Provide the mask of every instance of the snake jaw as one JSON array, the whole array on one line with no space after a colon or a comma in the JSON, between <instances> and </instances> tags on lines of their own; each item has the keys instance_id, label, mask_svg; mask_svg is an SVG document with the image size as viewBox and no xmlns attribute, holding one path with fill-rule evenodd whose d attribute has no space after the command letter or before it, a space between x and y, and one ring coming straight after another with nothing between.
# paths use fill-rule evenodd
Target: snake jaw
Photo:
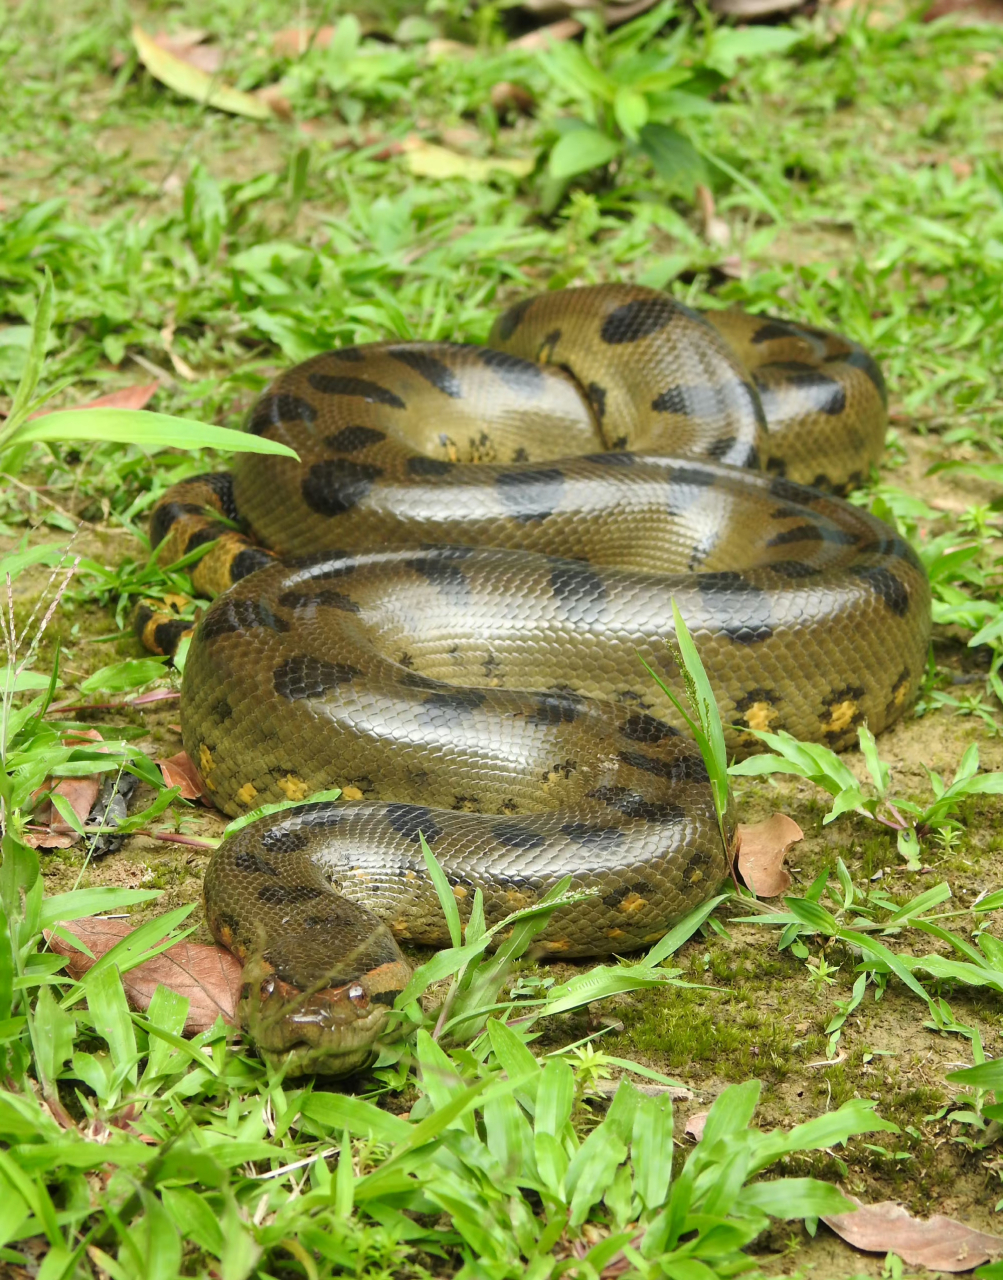
<instances>
[{"instance_id":1,"label":"snake jaw","mask_svg":"<svg viewBox=\"0 0 1003 1280\"><path fill-rule=\"evenodd\" d=\"M238 1017L264 1059L289 1078L311 1073L345 1076L369 1065L378 1055L378 1040L387 1024L394 997L406 984L411 972L403 961L382 965L349 983L304 991L280 978L266 959L254 958L245 966Z\"/></svg>"}]
</instances>

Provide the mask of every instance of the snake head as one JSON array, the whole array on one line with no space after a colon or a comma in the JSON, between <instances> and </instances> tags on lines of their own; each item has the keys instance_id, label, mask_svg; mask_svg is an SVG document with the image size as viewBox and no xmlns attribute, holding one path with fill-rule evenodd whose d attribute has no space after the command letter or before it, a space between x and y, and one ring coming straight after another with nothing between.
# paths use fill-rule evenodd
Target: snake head
<instances>
[{"instance_id":1,"label":"snake head","mask_svg":"<svg viewBox=\"0 0 1003 1280\"><path fill-rule=\"evenodd\" d=\"M385 1028L394 999L410 979L410 970L404 959L383 964L343 985L303 990L281 979L268 961L259 957L250 959L244 967L242 992L238 1012L239 1020L263 1057L275 1068L284 1070L286 1079L310 1073L344 1076L369 1065L378 1055L377 1041Z\"/></svg>"}]
</instances>

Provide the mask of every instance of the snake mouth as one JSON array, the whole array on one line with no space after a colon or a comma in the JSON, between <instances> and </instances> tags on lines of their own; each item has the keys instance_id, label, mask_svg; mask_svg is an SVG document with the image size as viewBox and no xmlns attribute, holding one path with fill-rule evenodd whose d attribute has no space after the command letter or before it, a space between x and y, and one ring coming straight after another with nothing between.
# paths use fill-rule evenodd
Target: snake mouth
<instances>
[{"instance_id":1,"label":"snake mouth","mask_svg":"<svg viewBox=\"0 0 1003 1280\"><path fill-rule=\"evenodd\" d=\"M242 995L237 1015L262 1056L273 1068L282 1070L286 1079L308 1074L344 1076L370 1065L378 1054L377 1042L387 1025L391 1006L411 975L404 961L385 964L345 984L305 990L283 980L266 960L251 959L244 969Z\"/></svg>"}]
</instances>

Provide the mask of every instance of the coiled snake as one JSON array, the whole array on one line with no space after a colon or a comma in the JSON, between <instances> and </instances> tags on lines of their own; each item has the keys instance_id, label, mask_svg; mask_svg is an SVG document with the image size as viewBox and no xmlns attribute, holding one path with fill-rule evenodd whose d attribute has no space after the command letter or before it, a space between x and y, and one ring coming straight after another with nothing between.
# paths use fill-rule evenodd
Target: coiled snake
<instances>
[{"instance_id":1,"label":"coiled snake","mask_svg":"<svg viewBox=\"0 0 1003 1280\"><path fill-rule=\"evenodd\" d=\"M879 732L908 705L924 667L930 616L927 580L912 550L880 521L834 496L879 457L886 418L882 375L860 346L816 329L736 312L697 313L650 289L613 285L553 292L515 305L497 320L486 347L414 342L349 347L318 356L281 375L255 407L248 428L296 448L302 461L243 454L231 474L200 477L170 489L152 516L163 563L213 541L193 575L200 591L221 594L197 626L183 677L183 742L219 808L232 815L339 786L344 800L282 811L247 826L220 846L205 877L206 912L215 937L247 961L241 1016L262 1051L282 1057L290 1071L347 1071L367 1062L408 970L395 939L438 945L449 939L420 851L419 831L438 857L464 916L480 888L489 924L536 900L565 873L592 897L555 913L540 941L544 952L565 957L626 952L648 944L715 889L728 868L702 759L639 658L672 685L680 680L668 648L674 596L700 648L736 752L750 749L749 728L771 728L843 749L864 721ZM150 647L171 650L187 622L142 617ZM257 541L233 531L238 515Z\"/></svg>"}]
</instances>

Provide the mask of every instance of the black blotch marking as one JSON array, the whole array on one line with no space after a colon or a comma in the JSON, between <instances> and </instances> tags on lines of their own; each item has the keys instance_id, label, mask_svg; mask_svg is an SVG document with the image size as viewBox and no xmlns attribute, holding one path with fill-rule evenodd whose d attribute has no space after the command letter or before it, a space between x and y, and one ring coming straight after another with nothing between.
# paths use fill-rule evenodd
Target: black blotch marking
<instances>
[{"instance_id":1,"label":"black blotch marking","mask_svg":"<svg viewBox=\"0 0 1003 1280\"><path fill-rule=\"evenodd\" d=\"M458 399L463 397L463 388L455 370L429 351L418 346L391 348L386 353L392 358L407 366L427 382L449 398Z\"/></svg>"},{"instance_id":2,"label":"black blotch marking","mask_svg":"<svg viewBox=\"0 0 1003 1280\"><path fill-rule=\"evenodd\" d=\"M621 735L631 741L646 744L656 744L669 738L681 736L679 730L659 719L645 712L632 712L620 727Z\"/></svg>"},{"instance_id":3,"label":"black blotch marking","mask_svg":"<svg viewBox=\"0 0 1003 1280\"><path fill-rule=\"evenodd\" d=\"M355 462L345 458L334 458L313 464L301 483L301 490L304 500L311 509L321 515L331 517L342 514L358 504L369 492L375 480L383 474L383 469L373 464Z\"/></svg>"},{"instance_id":4,"label":"black blotch marking","mask_svg":"<svg viewBox=\"0 0 1003 1280\"><path fill-rule=\"evenodd\" d=\"M628 441L628 435L620 435L610 442L610 449L616 452L625 451Z\"/></svg>"},{"instance_id":5,"label":"black blotch marking","mask_svg":"<svg viewBox=\"0 0 1003 1280\"><path fill-rule=\"evenodd\" d=\"M620 450L612 451L583 455L582 460L604 466L616 468L633 466L636 461L636 455L632 452Z\"/></svg>"},{"instance_id":6,"label":"black blotch marking","mask_svg":"<svg viewBox=\"0 0 1003 1280\"><path fill-rule=\"evenodd\" d=\"M534 711L527 717L530 723L548 726L554 726L565 723L573 723L582 713L585 707L585 701L583 697L569 690L561 690L534 695Z\"/></svg>"},{"instance_id":7,"label":"black blotch marking","mask_svg":"<svg viewBox=\"0 0 1003 1280\"><path fill-rule=\"evenodd\" d=\"M173 654L184 634L191 629L194 624L190 621L182 620L171 620L157 624L154 630L154 642L161 651L168 654Z\"/></svg>"},{"instance_id":8,"label":"black blotch marking","mask_svg":"<svg viewBox=\"0 0 1003 1280\"><path fill-rule=\"evenodd\" d=\"M193 533L188 539L185 546L184 554L189 554L204 544L215 541L226 531L224 526L213 523Z\"/></svg>"},{"instance_id":9,"label":"black blotch marking","mask_svg":"<svg viewBox=\"0 0 1003 1280\"><path fill-rule=\"evenodd\" d=\"M564 484L563 473L555 468L521 471L504 471L499 474L495 483L501 500L510 515L521 522L544 519L551 515L561 500Z\"/></svg>"},{"instance_id":10,"label":"black blotch marking","mask_svg":"<svg viewBox=\"0 0 1003 1280\"><path fill-rule=\"evenodd\" d=\"M514 822L498 824L492 828L492 834L499 842L507 847L522 850L530 850L541 847L545 842L545 836L539 832L526 827Z\"/></svg>"},{"instance_id":11,"label":"black blotch marking","mask_svg":"<svg viewBox=\"0 0 1003 1280\"><path fill-rule=\"evenodd\" d=\"M859 549L860 554L876 554L901 559L914 569L922 571L922 563L917 553L910 543L896 535L890 535L886 537L877 539L863 545Z\"/></svg>"},{"instance_id":12,"label":"black blotch marking","mask_svg":"<svg viewBox=\"0 0 1003 1280\"><path fill-rule=\"evenodd\" d=\"M273 683L275 691L279 696L291 701L322 697L331 690L350 681L360 674L359 670L349 664L333 663L308 655L294 655L281 663L273 672Z\"/></svg>"},{"instance_id":13,"label":"black blotch marking","mask_svg":"<svg viewBox=\"0 0 1003 1280\"><path fill-rule=\"evenodd\" d=\"M778 475L770 484L770 495L783 502L794 503L802 505L810 505L818 500L822 495L816 490L806 486L798 484Z\"/></svg>"},{"instance_id":14,"label":"black blotch marking","mask_svg":"<svg viewBox=\"0 0 1003 1280\"><path fill-rule=\"evenodd\" d=\"M556 561L551 570L551 588L565 618L571 623L589 625L600 622L604 613L606 602L606 589L603 579L584 563L569 561Z\"/></svg>"},{"instance_id":15,"label":"black blotch marking","mask_svg":"<svg viewBox=\"0 0 1003 1280\"><path fill-rule=\"evenodd\" d=\"M561 833L577 844L597 852L610 852L618 846L624 838L624 833L616 828L595 826L581 822L568 822L561 827Z\"/></svg>"},{"instance_id":16,"label":"black blotch marking","mask_svg":"<svg viewBox=\"0 0 1003 1280\"><path fill-rule=\"evenodd\" d=\"M652 893L652 887L648 882L638 881L630 885L622 885L608 894L603 896L602 901L608 908L616 908L625 900L633 894L637 894L639 897L646 898Z\"/></svg>"},{"instance_id":17,"label":"black blotch marking","mask_svg":"<svg viewBox=\"0 0 1003 1280\"><path fill-rule=\"evenodd\" d=\"M429 677L417 672L407 671L399 678L398 683L405 688L433 691L445 688L453 688L447 682Z\"/></svg>"},{"instance_id":18,"label":"black blotch marking","mask_svg":"<svg viewBox=\"0 0 1003 1280\"><path fill-rule=\"evenodd\" d=\"M765 567L771 571L789 579L794 579L813 576L817 576L822 570L802 561L790 559L775 562Z\"/></svg>"},{"instance_id":19,"label":"black blotch marking","mask_svg":"<svg viewBox=\"0 0 1003 1280\"><path fill-rule=\"evenodd\" d=\"M232 473L228 472L203 473L186 483L203 483L217 496L222 513L232 520L236 520L238 516L238 511L234 495L234 479Z\"/></svg>"},{"instance_id":20,"label":"black blotch marking","mask_svg":"<svg viewBox=\"0 0 1003 1280\"><path fill-rule=\"evenodd\" d=\"M470 585L460 562L466 557L462 555L454 556L446 552L411 560L410 567L441 591L446 598L460 605L467 605L470 600Z\"/></svg>"},{"instance_id":21,"label":"black blotch marking","mask_svg":"<svg viewBox=\"0 0 1003 1280\"><path fill-rule=\"evenodd\" d=\"M439 477L448 474L453 468L455 464L446 460L433 458L422 455L416 455L408 458L406 466L408 473L414 477L423 478Z\"/></svg>"},{"instance_id":22,"label":"black blotch marking","mask_svg":"<svg viewBox=\"0 0 1003 1280\"><path fill-rule=\"evenodd\" d=\"M307 380L313 388L322 394L333 396L357 396L369 403L377 403L400 409L406 409L406 403L392 391L369 380L346 376L310 373Z\"/></svg>"},{"instance_id":23,"label":"black blotch marking","mask_svg":"<svg viewBox=\"0 0 1003 1280\"><path fill-rule=\"evenodd\" d=\"M303 398L291 393L277 393L263 396L253 410L246 429L253 434L260 435L272 428L291 422L302 422L308 425L312 424L317 416L317 409Z\"/></svg>"},{"instance_id":24,"label":"black blotch marking","mask_svg":"<svg viewBox=\"0 0 1003 1280\"><path fill-rule=\"evenodd\" d=\"M318 801L297 808L295 821L298 827L313 828L326 828L336 826L348 813L346 806L330 801ZM284 773L295 772L287 768Z\"/></svg>"},{"instance_id":25,"label":"black blotch marking","mask_svg":"<svg viewBox=\"0 0 1003 1280\"><path fill-rule=\"evenodd\" d=\"M364 362L365 356L362 350L356 346L352 346L330 351L329 355L333 358L339 361L347 363L359 363Z\"/></svg>"},{"instance_id":26,"label":"black blotch marking","mask_svg":"<svg viewBox=\"0 0 1003 1280\"><path fill-rule=\"evenodd\" d=\"M803 519L806 515L802 507L782 506L770 512L770 519L786 519L799 518Z\"/></svg>"},{"instance_id":27,"label":"black blotch marking","mask_svg":"<svg viewBox=\"0 0 1003 1280\"><path fill-rule=\"evenodd\" d=\"M771 706L776 706L781 699L775 691L766 689L762 687L758 687L749 691L736 702L736 709L743 714L757 704L766 703Z\"/></svg>"},{"instance_id":28,"label":"black blotch marking","mask_svg":"<svg viewBox=\"0 0 1003 1280\"><path fill-rule=\"evenodd\" d=\"M720 452L716 451L717 446L713 444L708 452L719 461L735 466L751 470L759 470L759 454L755 445L748 441L740 441L734 440L729 448Z\"/></svg>"},{"instance_id":29,"label":"black blotch marking","mask_svg":"<svg viewBox=\"0 0 1003 1280\"><path fill-rule=\"evenodd\" d=\"M674 485L689 485L699 487L712 487L716 484L718 477L711 471L697 467L681 466L672 470L669 475L670 483Z\"/></svg>"},{"instance_id":30,"label":"black blotch marking","mask_svg":"<svg viewBox=\"0 0 1003 1280\"><path fill-rule=\"evenodd\" d=\"M862 371L875 386L879 394L883 405L887 405L887 390L884 378L880 367L870 354L861 348L857 348L846 354L830 357L833 362L838 360Z\"/></svg>"},{"instance_id":31,"label":"black blotch marking","mask_svg":"<svg viewBox=\"0 0 1003 1280\"><path fill-rule=\"evenodd\" d=\"M640 752L621 751L618 758L629 766L673 782L708 782L709 778L706 767L700 755L681 756L671 762L648 756Z\"/></svg>"},{"instance_id":32,"label":"black blotch marking","mask_svg":"<svg viewBox=\"0 0 1003 1280\"><path fill-rule=\"evenodd\" d=\"M336 433L325 438L324 444L332 450L349 453L356 452L382 442L386 439L386 433L377 429L362 425L346 426Z\"/></svg>"},{"instance_id":33,"label":"black blotch marking","mask_svg":"<svg viewBox=\"0 0 1003 1280\"><path fill-rule=\"evenodd\" d=\"M534 298L526 298L515 304L501 315L496 323L496 332L499 339L506 341L512 337L524 318L527 311L534 302Z\"/></svg>"},{"instance_id":34,"label":"black blotch marking","mask_svg":"<svg viewBox=\"0 0 1003 1280\"><path fill-rule=\"evenodd\" d=\"M545 388L545 376L539 365L514 355L489 348L478 348L476 351L478 359L501 379L510 390L529 399L539 398Z\"/></svg>"},{"instance_id":35,"label":"black blotch marking","mask_svg":"<svg viewBox=\"0 0 1003 1280\"><path fill-rule=\"evenodd\" d=\"M423 834L426 841L429 845L433 844L443 832L435 821L431 809L420 805L397 803L387 805L385 812L386 819L391 828L415 844L419 844L419 833Z\"/></svg>"},{"instance_id":36,"label":"black blotch marking","mask_svg":"<svg viewBox=\"0 0 1003 1280\"><path fill-rule=\"evenodd\" d=\"M243 632L257 628L265 628L281 634L289 630L288 622L275 614L265 600L231 598L225 594L211 606L199 625L199 637L205 643L225 634Z\"/></svg>"},{"instance_id":37,"label":"black blotch marking","mask_svg":"<svg viewBox=\"0 0 1003 1280\"><path fill-rule=\"evenodd\" d=\"M617 810L626 817L651 822L667 822L678 823L685 820L685 812L682 806L676 804L650 801L637 792L625 787L613 785L603 785L588 793L589 797L600 801Z\"/></svg>"},{"instance_id":38,"label":"black blotch marking","mask_svg":"<svg viewBox=\"0 0 1003 1280\"><path fill-rule=\"evenodd\" d=\"M859 535L827 523L806 523L779 533L767 541L766 546L771 547L810 542L847 546L856 546L860 540Z\"/></svg>"},{"instance_id":39,"label":"black blotch marking","mask_svg":"<svg viewBox=\"0 0 1003 1280\"><path fill-rule=\"evenodd\" d=\"M150 528L150 535L151 545L156 546L167 534L174 523L185 515L205 515L205 506L193 503L172 502L163 503L156 508L151 519ZM223 532L223 528L219 526L219 533Z\"/></svg>"},{"instance_id":40,"label":"black blotch marking","mask_svg":"<svg viewBox=\"0 0 1003 1280\"><path fill-rule=\"evenodd\" d=\"M360 613L360 606L344 593L329 589L313 593L293 591L287 591L278 597L278 604L283 607L293 609L304 607L326 607L356 614Z\"/></svg>"},{"instance_id":41,"label":"black blotch marking","mask_svg":"<svg viewBox=\"0 0 1003 1280\"><path fill-rule=\"evenodd\" d=\"M315 886L297 885L266 885L259 890L257 896L260 901L268 905L283 906L296 904L314 900L323 895L323 890Z\"/></svg>"},{"instance_id":42,"label":"black blotch marking","mask_svg":"<svg viewBox=\"0 0 1003 1280\"><path fill-rule=\"evenodd\" d=\"M260 841L263 848L272 853L286 854L299 852L306 848L309 842L309 835L304 831L291 829L285 826L278 826L267 831L261 836Z\"/></svg>"},{"instance_id":43,"label":"black blotch marking","mask_svg":"<svg viewBox=\"0 0 1003 1280\"><path fill-rule=\"evenodd\" d=\"M889 570L882 566L854 567L851 572L854 576L863 581L878 595L886 606L898 617L904 617L908 612L910 601L909 591L903 582Z\"/></svg>"},{"instance_id":44,"label":"black blotch marking","mask_svg":"<svg viewBox=\"0 0 1003 1280\"><path fill-rule=\"evenodd\" d=\"M397 997L404 988L398 989L383 990L378 992L370 993L370 999L372 1003L376 1003L387 1006L392 1008Z\"/></svg>"},{"instance_id":45,"label":"black blotch marking","mask_svg":"<svg viewBox=\"0 0 1003 1280\"><path fill-rule=\"evenodd\" d=\"M536 354L536 360L540 363L548 363L552 362L554 351L562 336L562 332L560 327L549 332L538 347Z\"/></svg>"},{"instance_id":46,"label":"black blotch marking","mask_svg":"<svg viewBox=\"0 0 1003 1280\"><path fill-rule=\"evenodd\" d=\"M615 309L605 318L600 331L601 340L605 343L615 345L635 342L664 328L680 314L676 304L668 298L647 297L633 300Z\"/></svg>"},{"instance_id":47,"label":"black blotch marking","mask_svg":"<svg viewBox=\"0 0 1003 1280\"><path fill-rule=\"evenodd\" d=\"M601 424L605 418L607 399L607 389L593 380L586 387L586 393L589 401L596 415L597 421Z\"/></svg>"},{"instance_id":48,"label":"black blotch marking","mask_svg":"<svg viewBox=\"0 0 1003 1280\"><path fill-rule=\"evenodd\" d=\"M813 365L796 361L785 361L762 365L754 374L755 384L768 390L776 385L768 375L774 373L782 375L784 382L797 388L804 393L812 411L834 416L844 412L846 405L845 390L841 383Z\"/></svg>"},{"instance_id":49,"label":"black blotch marking","mask_svg":"<svg viewBox=\"0 0 1003 1280\"><path fill-rule=\"evenodd\" d=\"M436 727L455 729L467 721L476 709L483 705L486 696L481 690L449 686L433 692L423 700L421 710L423 719Z\"/></svg>"},{"instance_id":50,"label":"black blotch marking","mask_svg":"<svg viewBox=\"0 0 1003 1280\"><path fill-rule=\"evenodd\" d=\"M753 644L766 640L773 634L770 599L768 594L735 571L721 571L695 574L697 583L705 605L720 630L736 643Z\"/></svg>"},{"instance_id":51,"label":"black blotch marking","mask_svg":"<svg viewBox=\"0 0 1003 1280\"><path fill-rule=\"evenodd\" d=\"M233 865L239 870L248 873L259 874L275 877L279 874L274 866L259 855L252 852L243 852L236 855Z\"/></svg>"},{"instance_id":52,"label":"black blotch marking","mask_svg":"<svg viewBox=\"0 0 1003 1280\"><path fill-rule=\"evenodd\" d=\"M766 462L765 469L767 473L781 477L786 476L787 464L786 460L775 456L770 456Z\"/></svg>"},{"instance_id":53,"label":"black blotch marking","mask_svg":"<svg viewBox=\"0 0 1003 1280\"><path fill-rule=\"evenodd\" d=\"M728 453L734 448L737 443L737 438L733 435L715 440L709 444L706 450L707 455L712 458L719 461L723 460Z\"/></svg>"},{"instance_id":54,"label":"black blotch marking","mask_svg":"<svg viewBox=\"0 0 1003 1280\"><path fill-rule=\"evenodd\" d=\"M754 345L777 339L786 339L799 336L796 327L786 322L771 318L751 336L750 341Z\"/></svg>"},{"instance_id":55,"label":"black blotch marking","mask_svg":"<svg viewBox=\"0 0 1003 1280\"><path fill-rule=\"evenodd\" d=\"M229 575L233 584L268 566L275 563L275 557L270 553L256 547L246 547L237 554L230 563Z\"/></svg>"}]
</instances>

